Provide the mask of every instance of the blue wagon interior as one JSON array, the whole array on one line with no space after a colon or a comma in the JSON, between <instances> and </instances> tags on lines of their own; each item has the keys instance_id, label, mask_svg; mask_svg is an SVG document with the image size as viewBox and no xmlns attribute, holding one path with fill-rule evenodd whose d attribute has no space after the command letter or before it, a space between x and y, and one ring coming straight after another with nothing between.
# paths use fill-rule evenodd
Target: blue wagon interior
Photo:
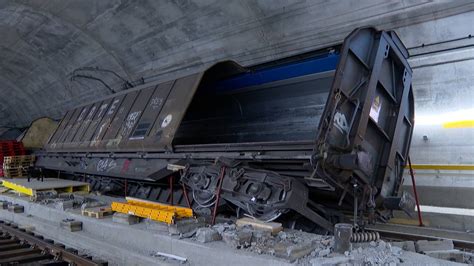
<instances>
[{"instance_id":1,"label":"blue wagon interior","mask_svg":"<svg viewBox=\"0 0 474 266\"><path fill-rule=\"evenodd\" d=\"M263 142L314 141L319 122L325 106L333 78L339 59L339 54L333 50L307 58L301 58L276 64L251 67L242 73L219 79L207 79L206 74L217 70L212 68L207 71L199 88L190 105L174 139L174 144L242 143ZM219 64L213 68L220 68ZM227 75L224 70L223 76Z\"/></svg>"}]
</instances>

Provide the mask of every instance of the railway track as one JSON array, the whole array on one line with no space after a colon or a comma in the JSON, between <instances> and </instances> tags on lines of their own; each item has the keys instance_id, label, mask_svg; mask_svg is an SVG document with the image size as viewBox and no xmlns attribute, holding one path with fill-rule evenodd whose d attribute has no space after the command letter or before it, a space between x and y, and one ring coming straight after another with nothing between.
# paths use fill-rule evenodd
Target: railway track
<instances>
[{"instance_id":1,"label":"railway track","mask_svg":"<svg viewBox=\"0 0 474 266\"><path fill-rule=\"evenodd\" d=\"M16 265L20 264L27 265L66 265L89 266L107 265L108 262L93 260L91 256L78 254L77 250L65 247L65 245L46 239L42 236L18 227L17 225L9 222L0 220L0 265Z\"/></svg>"},{"instance_id":2,"label":"railway track","mask_svg":"<svg viewBox=\"0 0 474 266\"><path fill-rule=\"evenodd\" d=\"M403 241L408 240L414 241L421 240L440 240L445 239L452 240L455 248L462 250L473 252L474 250L474 234L472 233L456 231L434 228L404 225L390 224L376 224L365 228L371 231L375 231L379 233L382 239Z\"/></svg>"}]
</instances>

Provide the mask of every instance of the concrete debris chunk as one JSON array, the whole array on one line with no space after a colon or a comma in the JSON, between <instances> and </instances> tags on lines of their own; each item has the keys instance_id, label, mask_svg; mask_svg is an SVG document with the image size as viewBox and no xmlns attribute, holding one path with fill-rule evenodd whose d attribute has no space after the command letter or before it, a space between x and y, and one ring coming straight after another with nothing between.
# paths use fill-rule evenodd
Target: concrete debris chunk
<instances>
[{"instance_id":1,"label":"concrete debris chunk","mask_svg":"<svg viewBox=\"0 0 474 266\"><path fill-rule=\"evenodd\" d=\"M416 241L415 245L416 249L417 252L422 253L430 251L443 251L452 250L454 249L454 245L452 240L449 240L446 239L442 240L431 241L425 240L420 240Z\"/></svg>"},{"instance_id":2,"label":"concrete debris chunk","mask_svg":"<svg viewBox=\"0 0 474 266\"><path fill-rule=\"evenodd\" d=\"M60 227L67 230L71 232L80 231L82 230L82 222L80 221L76 221L73 219L65 219L60 222Z\"/></svg>"},{"instance_id":3,"label":"concrete debris chunk","mask_svg":"<svg viewBox=\"0 0 474 266\"><path fill-rule=\"evenodd\" d=\"M321 250L318 252L318 256L321 257L323 257L329 255L331 252L330 248L326 248L326 249Z\"/></svg>"},{"instance_id":4,"label":"concrete debris chunk","mask_svg":"<svg viewBox=\"0 0 474 266\"><path fill-rule=\"evenodd\" d=\"M22 225L17 228L22 229L28 232L33 232L35 229L35 227L31 225Z\"/></svg>"},{"instance_id":5,"label":"concrete debris chunk","mask_svg":"<svg viewBox=\"0 0 474 266\"><path fill-rule=\"evenodd\" d=\"M416 252L415 243L412 241L403 241L401 242L391 242L392 246L401 248L402 249L406 251Z\"/></svg>"},{"instance_id":6,"label":"concrete debris chunk","mask_svg":"<svg viewBox=\"0 0 474 266\"><path fill-rule=\"evenodd\" d=\"M39 201L43 201L57 198L58 196L58 192L53 190L49 190L47 191L37 191L34 197L34 201L38 202Z\"/></svg>"},{"instance_id":7,"label":"concrete debris chunk","mask_svg":"<svg viewBox=\"0 0 474 266\"><path fill-rule=\"evenodd\" d=\"M329 238L325 239L321 240L321 241L320 243L325 246L329 246L332 245L332 240L333 242L332 238Z\"/></svg>"},{"instance_id":8,"label":"concrete debris chunk","mask_svg":"<svg viewBox=\"0 0 474 266\"><path fill-rule=\"evenodd\" d=\"M92 198L85 198L84 201L85 201L81 206L81 210L84 210L89 208L93 208L105 206L107 205L107 203L100 201L97 200Z\"/></svg>"},{"instance_id":9,"label":"concrete debris chunk","mask_svg":"<svg viewBox=\"0 0 474 266\"><path fill-rule=\"evenodd\" d=\"M268 238L271 238L272 236L271 232L269 231L256 230L252 230L253 238L254 242L256 240L260 242L264 241Z\"/></svg>"},{"instance_id":10,"label":"concrete debris chunk","mask_svg":"<svg viewBox=\"0 0 474 266\"><path fill-rule=\"evenodd\" d=\"M140 219L139 217L132 215L121 213L115 212L112 217L112 221L118 223L122 224L131 225L139 223Z\"/></svg>"},{"instance_id":11,"label":"concrete debris chunk","mask_svg":"<svg viewBox=\"0 0 474 266\"><path fill-rule=\"evenodd\" d=\"M402 251L402 248L395 246L394 245L391 249L392 254L395 255L401 255Z\"/></svg>"},{"instance_id":12,"label":"concrete debris chunk","mask_svg":"<svg viewBox=\"0 0 474 266\"><path fill-rule=\"evenodd\" d=\"M287 236L288 235L284 232L282 231L278 233L278 237L283 240L286 240Z\"/></svg>"},{"instance_id":13,"label":"concrete debris chunk","mask_svg":"<svg viewBox=\"0 0 474 266\"><path fill-rule=\"evenodd\" d=\"M150 219L144 219L144 222L147 230L157 231L164 232L169 232L169 228L167 224L165 223L158 222Z\"/></svg>"},{"instance_id":14,"label":"concrete debris chunk","mask_svg":"<svg viewBox=\"0 0 474 266\"><path fill-rule=\"evenodd\" d=\"M220 234L227 230L236 230L236 226L235 224L219 223L217 224L216 224L211 228L213 228Z\"/></svg>"},{"instance_id":15,"label":"concrete debris chunk","mask_svg":"<svg viewBox=\"0 0 474 266\"><path fill-rule=\"evenodd\" d=\"M311 253L316 247L310 242L305 242L303 243L294 244L288 243L277 243L274 248L275 254L275 256L288 259L291 261L301 258Z\"/></svg>"},{"instance_id":16,"label":"concrete debris chunk","mask_svg":"<svg viewBox=\"0 0 474 266\"><path fill-rule=\"evenodd\" d=\"M427 255L434 258L439 259L450 261L472 265L474 262L474 253L465 252L463 251L455 250L453 251L430 251L426 252L426 256Z\"/></svg>"},{"instance_id":17,"label":"concrete debris chunk","mask_svg":"<svg viewBox=\"0 0 474 266\"><path fill-rule=\"evenodd\" d=\"M380 241L377 246L378 248L383 250L383 248L384 250L387 246L386 242L382 241Z\"/></svg>"},{"instance_id":18,"label":"concrete debris chunk","mask_svg":"<svg viewBox=\"0 0 474 266\"><path fill-rule=\"evenodd\" d=\"M8 206L8 211L15 213L23 213L24 211L24 206L16 204L12 204Z\"/></svg>"},{"instance_id":19,"label":"concrete debris chunk","mask_svg":"<svg viewBox=\"0 0 474 266\"><path fill-rule=\"evenodd\" d=\"M221 235L215 229L207 227L205 227L197 229L196 236L197 241L202 243L206 243L214 241L218 241L222 239Z\"/></svg>"},{"instance_id":20,"label":"concrete debris chunk","mask_svg":"<svg viewBox=\"0 0 474 266\"><path fill-rule=\"evenodd\" d=\"M327 258L315 258L310 260L310 264L314 266L321 266L321 265L325 266L334 265L353 265L352 261L350 261L354 258L350 257L338 256L337 257Z\"/></svg>"},{"instance_id":21,"label":"concrete debris chunk","mask_svg":"<svg viewBox=\"0 0 474 266\"><path fill-rule=\"evenodd\" d=\"M62 200L64 201L60 201L56 202L55 207L57 209L65 211L65 210L69 209L73 209L74 207L74 200Z\"/></svg>"},{"instance_id":22,"label":"concrete debris chunk","mask_svg":"<svg viewBox=\"0 0 474 266\"><path fill-rule=\"evenodd\" d=\"M190 238L195 233L198 228L206 226L205 225L205 221L202 219L197 218L199 219L190 218L192 219L187 219L177 220L175 224L171 224L168 226L168 230L171 235L181 235L188 234ZM190 236L189 233L193 233Z\"/></svg>"},{"instance_id":23,"label":"concrete debris chunk","mask_svg":"<svg viewBox=\"0 0 474 266\"><path fill-rule=\"evenodd\" d=\"M246 247L250 246L250 244L252 241L252 231L248 230L238 230L234 231L226 231L222 233L222 237L224 241L225 242L232 247L237 248Z\"/></svg>"},{"instance_id":24,"label":"concrete debris chunk","mask_svg":"<svg viewBox=\"0 0 474 266\"><path fill-rule=\"evenodd\" d=\"M0 201L0 205L1 207L0 208L3 209L8 209L9 202L5 201Z\"/></svg>"}]
</instances>

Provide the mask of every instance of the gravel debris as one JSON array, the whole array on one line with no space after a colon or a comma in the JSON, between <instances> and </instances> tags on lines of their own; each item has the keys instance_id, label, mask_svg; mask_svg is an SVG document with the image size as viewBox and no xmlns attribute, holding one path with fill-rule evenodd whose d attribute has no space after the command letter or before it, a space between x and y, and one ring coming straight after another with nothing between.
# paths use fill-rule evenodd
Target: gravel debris
<instances>
[{"instance_id":1,"label":"gravel debris","mask_svg":"<svg viewBox=\"0 0 474 266\"><path fill-rule=\"evenodd\" d=\"M410 255L413 261L418 262L424 260L415 256L418 255L431 259L427 256L414 253L406 250L405 243L389 243L382 240L352 244L351 250L344 252L344 254L340 254L333 252L334 239L333 236L328 236L318 235L290 229L285 229L274 235L267 231L257 230L250 226L236 227L235 224L225 223L221 223L210 227L202 228L198 229L195 240L205 243L212 241L219 241L221 237L224 242L231 247L244 250L258 254L266 254L282 258L300 265L398 265L402 263L410 263L410 259L406 261L405 257ZM441 264L450 262L444 260L434 260Z\"/></svg>"}]
</instances>

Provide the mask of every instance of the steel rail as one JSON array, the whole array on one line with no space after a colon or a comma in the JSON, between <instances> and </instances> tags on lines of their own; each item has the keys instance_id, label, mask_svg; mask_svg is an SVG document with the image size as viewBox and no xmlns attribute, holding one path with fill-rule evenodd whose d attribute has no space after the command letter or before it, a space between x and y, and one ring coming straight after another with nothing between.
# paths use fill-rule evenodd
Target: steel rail
<instances>
[{"instance_id":1,"label":"steel rail","mask_svg":"<svg viewBox=\"0 0 474 266\"><path fill-rule=\"evenodd\" d=\"M455 248L466 250L474 251L474 234L464 232L434 228L415 226L402 225L390 224L378 224L372 225L366 227L367 230L379 232L382 238L394 240L410 240L414 241L421 240L452 240Z\"/></svg>"},{"instance_id":2,"label":"steel rail","mask_svg":"<svg viewBox=\"0 0 474 266\"><path fill-rule=\"evenodd\" d=\"M84 266L93 266L108 265L103 262L97 262L90 259L86 257L81 256L72 252L68 250L62 245L56 244L52 241L43 239L43 238L28 232L24 230L18 229L18 226L2 220L0 220L0 230L10 235L13 239L18 240L19 243L24 243L37 250L39 254L43 255L45 256L38 256L38 259L47 259L46 255L50 255L54 260L65 261L71 265ZM17 253L11 251L11 258L16 258Z\"/></svg>"}]
</instances>

